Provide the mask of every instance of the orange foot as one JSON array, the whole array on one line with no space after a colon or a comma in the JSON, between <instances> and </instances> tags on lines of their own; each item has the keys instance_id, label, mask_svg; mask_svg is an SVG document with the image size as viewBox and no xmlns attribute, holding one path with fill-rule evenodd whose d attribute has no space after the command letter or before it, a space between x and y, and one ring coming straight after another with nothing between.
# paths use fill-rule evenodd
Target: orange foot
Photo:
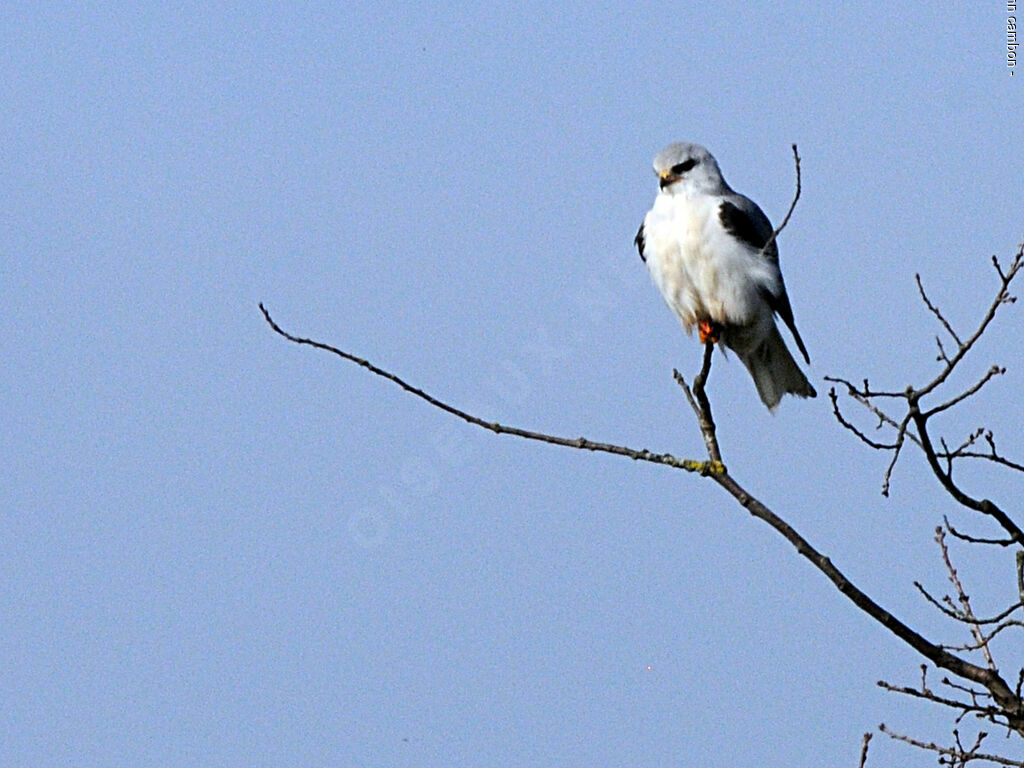
<instances>
[{"instance_id":1,"label":"orange foot","mask_svg":"<svg viewBox=\"0 0 1024 768\"><path fill-rule=\"evenodd\" d=\"M719 339L719 334L721 329L718 324L708 320L700 320L698 323L699 338L702 344L709 341L712 343L717 343Z\"/></svg>"}]
</instances>

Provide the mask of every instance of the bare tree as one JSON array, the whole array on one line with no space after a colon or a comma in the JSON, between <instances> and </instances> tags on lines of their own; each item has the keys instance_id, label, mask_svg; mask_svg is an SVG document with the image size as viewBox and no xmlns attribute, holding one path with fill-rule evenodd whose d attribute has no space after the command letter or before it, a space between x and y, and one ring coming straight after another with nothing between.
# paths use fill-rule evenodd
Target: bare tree
<instances>
[{"instance_id":1,"label":"bare tree","mask_svg":"<svg viewBox=\"0 0 1024 768\"><path fill-rule=\"evenodd\" d=\"M1017 737L1024 735L1024 661L1019 653L1020 641L1003 643L1000 648L1018 652L1007 662L1015 677L1008 680L997 661L996 638L1005 639L1024 628L1024 534L1015 519L1020 510L1009 510L989 498L979 498L968 493L954 476L954 469L968 462L985 462L1009 473L1024 473L1024 466L1000 453L992 428L976 427L952 447L934 426L938 417L964 406L989 383L1005 374L1007 368L994 364L970 385L951 393L951 376L961 367L1002 308L1016 301L1010 292L1011 283L1024 267L1024 242L1005 269L994 255L991 260L997 279L996 293L973 332L966 336L959 333L926 293L920 275L915 276L920 297L945 334L936 336L938 373L921 387L911 385L900 391L875 389L866 378L858 385L844 378L825 377L835 384L829 393L836 420L870 449L892 454L882 480L882 494L889 495L893 471L908 442L921 450L935 479L956 504L997 529L998 535L981 537L958 531L944 515L942 526L936 528L935 538L951 590L938 598L915 581L921 596L968 637L958 644L937 644L921 654L935 666L953 674L941 677L938 691L928 684L928 664L922 664L920 682L917 686L895 685L881 680L878 684L886 690L938 704L955 712L952 742L943 746L899 733L882 724L879 731L895 739L936 754L940 764L958 767L974 761L1024 767L1024 762L982 749L988 733L977 726L966 743L960 727L967 717L994 725ZM1001 600L1004 607L993 615L979 618L953 561L947 535L967 546L1014 548L1017 574L1008 577ZM875 431L886 430L886 439L874 439L845 416L840 406L842 395L857 404L875 421Z\"/></svg>"},{"instance_id":2,"label":"bare tree","mask_svg":"<svg viewBox=\"0 0 1024 768\"><path fill-rule=\"evenodd\" d=\"M990 500L971 497L954 478L954 467L965 461L983 461L1009 472L1024 472L1024 466L999 452L992 429L976 429L951 448L941 436L936 447L932 424L938 416L964 406L985 386L1006 370L994 365L977 382L954 394L947 394L950 378L990 327L999 310L1015 301L1008 291L1024 265L1023 242L1006 268L993 256L998 285L995 296L971 335L961 337L927 295L918 275L920 297L949 338L945 343L937 336L939 373L921 387L909 386L902 391L873 389L866 378L859 386L844 378L825 377L835 385L829 393L837 422L871 449L893 454L883 477L882 493L888 496L894 468L908 442L922 450L937 481L958 504L996 525L1001 535L992 538L972 537L953 528L946 520L935 535L953 594L936 597L916 582L920 595L959 628L967 631L969 640L958 645L933 642L897 618L864 592L792 526L749 491L725 464L706 387L712 365L714 342L705 343L702 366L690 385L678 371L672 372L693 411L705 445L706 458L692 459L589 439L559 436L491 422L447 403L374 364L327 343L295 335L281 328L261 302L260 309L272 330L291 342L319 349L359 365L452 416L492 432L581 450L604 452L698 474L717 484L751 515L772 527L857 607L924 658L919 686L903 686L879 682L884 689L953 709L956 727L968 716L999 727L1016 738L1024 736L1024 659L1013 660L1014 675L1009 680L996 662L995 641L1024 626L1024 535L1010 511ZM1015 547L1017 551L1016 583L1004 609L992 616L978 618L952 561L946 535L971 546ZM879 731L921 749L937 753L940 764L958 766L977 760L1024 768L1024 763L981 750L988 733L978 730L969 744L962 743L959 727L953 731L952 745L939 745L894 732L883 724ZM840 405L844 396L859 406L891 437L876 440L844 414ZM797 191L782 225L772 234L771 243L787 223L800 194L800 160L794 145ZM938 692L927 683L929 665L944 672ZM870 734L865 734L860 757L861 768L867 763Z\"/></svg>"}]
</instances>

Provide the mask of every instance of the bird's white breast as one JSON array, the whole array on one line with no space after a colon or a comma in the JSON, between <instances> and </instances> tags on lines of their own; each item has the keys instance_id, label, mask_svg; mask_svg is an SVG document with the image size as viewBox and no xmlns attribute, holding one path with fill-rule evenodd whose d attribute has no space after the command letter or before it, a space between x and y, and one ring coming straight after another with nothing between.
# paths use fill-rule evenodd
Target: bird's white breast
<instances>
[{"instance_id":1,"label":"bird's white breast","mask_svg":"<svg viewBox=\"0 0 1024 768\"><path fill-rule=\"evenodd\" d=\"M781 288L776 265L760 255L759 251L733 237L721 224L718 211L723 198L712 195L689 196L662 191L644 221L646 262L653 279L667 303L676 313L689 333L697 321L705 319L724 325L746 325L772 316L762 292L764 288L776 295Z\"/></svg>"}]
</instances>

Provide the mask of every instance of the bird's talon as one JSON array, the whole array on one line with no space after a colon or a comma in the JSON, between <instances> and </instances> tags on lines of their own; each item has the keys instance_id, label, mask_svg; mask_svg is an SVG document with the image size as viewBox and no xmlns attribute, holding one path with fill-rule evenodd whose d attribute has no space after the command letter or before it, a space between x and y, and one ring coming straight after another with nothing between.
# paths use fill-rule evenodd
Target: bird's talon
<instances>
[{"instance_id":1,"label":"bird's talon","mask_svg":"<svg viewBox=\"0 0 1024 768\"><path fill-rule=\"evenodd\" d=\"M717 343L719 339L719 329L715 323L707 320L701 320L698 324L699 339L703 345L708 342Z\"/></svg>"}]
</instances>

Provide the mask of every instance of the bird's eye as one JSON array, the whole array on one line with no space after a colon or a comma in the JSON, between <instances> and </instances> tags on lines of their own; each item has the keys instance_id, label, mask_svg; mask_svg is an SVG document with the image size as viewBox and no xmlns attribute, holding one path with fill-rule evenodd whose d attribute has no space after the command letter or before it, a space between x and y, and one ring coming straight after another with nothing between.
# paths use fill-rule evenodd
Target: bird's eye
<instances>
[{"instance_id":1,"label":"bird's eye","mask_svg":"<svg viewBox=\"0 0 1024 768\"><path fill-rule=\"evenodd\" d=\"M674 175L680 175L684 174L690 170L696 165L698 161L692 157L680 163L672 166L671 171Z\"/></svg>"}]
</instances>

